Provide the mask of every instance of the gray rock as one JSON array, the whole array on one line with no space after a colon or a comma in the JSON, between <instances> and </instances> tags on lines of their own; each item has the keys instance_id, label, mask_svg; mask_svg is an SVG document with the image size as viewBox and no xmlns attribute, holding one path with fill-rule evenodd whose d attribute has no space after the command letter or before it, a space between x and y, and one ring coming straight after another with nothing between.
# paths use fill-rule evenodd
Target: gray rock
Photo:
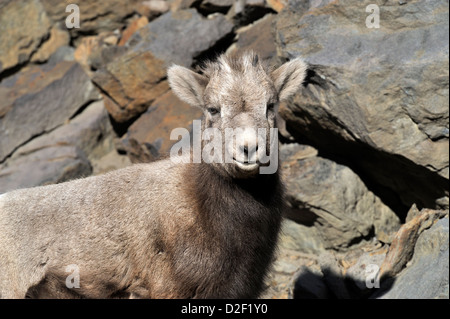
<instances>
[{"instance_id":1,"label":"gray rock","mask_svg":"<svg viewBox=\"0 0 450 319\"><path fill-rule=\"evenodd\" d=\"M70 35L65 26L58 24L54 24L49 33L48 39L47 39L41 44L36 52L34 52L30 61L36 63L43 63L48 60L50 56L54 54L60 47L64 46L68 47L70 40Z\"/></svg>"},{"instance_id":2,"label":"gray rock","mask_svg":"<svg viewBox=\"0 0 450 319\"><path fill-rule=\"evenodd\" d=\"M353 287L353 293L361 296L373 293L376 289L381 287L379 272L381 266L386 255L386 250L374 253L372 252L365 252L346 270L345 277L348 286Z\"/></svg>"},{"instance_id":3,"label":"gray rock","mask_svg":"<svg viewBox=\"0 0 450 319\"><path fill-rule=\"evenodd\" d=\"M33 153L15 160L11 165L5 164L0 164L0 193L2 193L16 189L56 183L62 182L76 178L89 176L93 170L85 154L81 150L74 146L68 146L52 146L42 149L37 150Z\"/></svg>"},{"instance_id":4,"label":"gray rock","mask_svg":"<svg viewBox=\"0 0 450 319\"><path fill-rule=\"evenodd\" d=\"M447 196L449 172L449 89L449 49L448 2L443 0L430 2L411 1L399 6L397 2L379 3L381 18L379 30L366 28L365 18L370 14L365 12L366 6L375 2L346 0L338 2L322 1L316 2L294 1L276 18L277 49L287 58L302 56L310 65L311 71L303 89L281 113L287 122L287 128L294 137L306 139L318 147L350 160L372 180L399 195L401 203L408 209L414 202L426 207L449 205ZM310 3L321 3L316 8L310 8Z\"/></svg>"},{"instance_id":5,"label":"gray rock","mask_svg":"<svg viewBox=\"0 0 450 319\"><path fill-rule=\"evenodd\" d=\"M64 61L56 64L33 65L6 79L0 83L0 164L16 149L34 137L49 131L62 124L69 119L83 106L95 99L99 98L98 92L82 69L80 65L74 62Z\"/></svg>"},{"instance_id":6,"label":"gray rock","mask_svg":"<svg viewBox=\"0 0 450 319\"><path fill-rule=\"evenodd\" d=\"M293 278L292 299L328 299L332 296L324 280L324 276L319 267L312 267L302 266L295 274Z\"/></svg>"},{"instance_id":7,"label":"gray rock","mask_svg":"<svg viewBox=\"0 0 450 319\"><path fill-rule=\"evenodd\" d=\"M92 158L91 163L93 170L92 175L98 175L103 174L107 172L123 168L131 165L132 163L126 155L119 154L116 149L110 150L110 152L99 158L93 159Z\"/></svg>"},{"instance_id":8,"label":"gray rock","mask_svg":"<svg viewBox=\"0 0 450 319\"><path fill-rule=\"evenodd\" d=\"M170 4L170 10L172 11L176 11L180 10L187 9L193 6L193 4L197 2L197 0L172 0Z\"/></svg>"},{"instance_id":9,"label":"gray rock","mask_svg":"<svg viewBox=\"0 0 450 319\"><path fill-rule=\"evenodd\" d=\"M93 81L108 95L105 101L105 106L116 122L123 123L135 118L146 110L151 103L159 96L168 91L168 84L165 80L167 67L174 63L189 67L198 56L231 32L233 25L220 13L207 20L193 9L166 13L137 31L127 42L128 49L117 56L103 68L99 69L93 76Z\"/></svg>"},{"instance_id":10,"label":"gray rock","mask_svg":"<svg viewBox=\"0 0 450 319\"><path fill-rule=\"evenodd\" d=\"M147 1L141 1L137 8L137 11L140 15L145 16L151 19L162 14L167 12L170 8L171 4L175 1L157 0L151 0Z\"/></svg>"},{"instance_id":11,"label":"gray rock","mask_svg":"<svg viewBox=\"0 0 450 319\"><path fill-rule=\"evenodd\" d=\"M408 214L409 220L407 223L403 224L394 237L390 245L389 250L383 263L380 270L380 277L394 277L403 269L412 258L418 238L422 232L432 226L436 220L443 217L448 214L448 210L441 210L423 209L419 212L415 212L417 207L413 206Z\"/></svg>"},{"instance_id":12,"label":"gray rock","mask_svg":"<svg viewBox=\"0 0 450 319\"><path fill-rule=\"evenodd\" d=\"M350 299L351 295L346 285L345 278L342 268L339 263L337 256L332 252L328 251L319 255L319 263L324 282L330 291L335 296L340 299Z\"/></svg>"},{"instance_id":13,"label":"gray rock","mask_svg":"<svg viewBox=\"0 0 450 319\"><path fill-rule=\"evenodd\" d=\"M231 51L234 53L238 53L249 50L252 50L257 53L260 59L267 60L275 59L276 53L275 39L272 30L272 25L276 15L268 14L250 25L237 30L237 42L227 51Z\"/></svg>"},{"instance_id":14,"label":"gray rock","mask_svg":"<svg viewBox=\"0 0 450 319\"><path fill-rule=\"evenodd\" d=\"M78 4L80 21L80 28L71 28L69 31L73 37L85 34L94 33L98 33L104 31L111 31L117 29L121 29L126 23L126 19L132 15L137 6L138 0L111 0L107 1L85 0L80 3L73 2L71 3ZM52 20L64 23L66 19L72 12L66 12L66 8L71 2L55 0L40 0L45 9L46 12Z\"/></svg>"},{"instance_id":15,"label":"gray rock","mask_svg":"<svg viewBox=\"0 0 450 319\"><path fill-rule=\"evenodd\" d=\"M203 113L199 108L193 107L184 102L180 101L171 90L170 90L158 98L149 106L148 110L144 113L129 127L127 132L121 139L121 147L127 154L133 163L152 161L160 156L169 156L171 147L179 140L170 140L170 136L173 129L181 127L186 128L191 130L192 126L193 120L202 118Z\"/></svg>"},{"instance_id":16,"label":"gray rock","mask_svg":"<svg viewBox=\"0 0 450 319\"><path fill-rule=\"evenodd\" d=\"M40 1L34 0L16 0L14 1L2 1L0 4L0 75L5 71L23 64L30 60L31 56L33 55L44 40L48 36L51 25L51 21L45 13L44 9Z\"/></svg>"},{"instance_id":17,"label":"gray rock","mask_svg":"<svg viewBox=\"0 0 450 319\"><path fill-rule=\"evenodd\" d=\"M280 236L279 242L279 246L281 249L294 250L298 252L306 253L311 254L317 254L324 250L324 246L320 231L317 228L310 226L309 227L293 221L288 218L283 219Z\"/></svg>"},{"instance_id":18,"label":"gray rock","mask_svg":"<svg viewBox=\"0 0 450 319\"><path fill-rule=\"evenodd\" d=\"M265 0L236 0L228 11L227 14L227 18L232 20L237 27L244 26L248 25L262 18L267 14L275 12ZM275 44L273 43L267 43L267 45Z\"/></svg>"},{"instance_id":19,"label":"gray rock","mask_svg":"<svg viewBox=\"0 0 450 319\"><path fill-rule=\"evenodd\" d=\"M448 217L439 220L429 229L425 230L419 237L416 244L413 257L409 264L395 279L391 287L386 291L378 292L372 296L373 298L388 299L418 299L449 298L449 221Z\"/></svg>"},{"instance_id":20,"label":"gray rock","mask_svg":"<svg viewBox=\"0 0 450 319\"><path fill-rule=\"evenodd\" d=\"M80 114L67 124L59 127L47 134L41 135L18 149L6 162L0 165L0 193L16 189L61 182L76 178L85 177L91 175L92 171L90 160L99 158L113 149L112 130L107 113L103 105L103 101L98 101L90 105Z\"/></svg>"},{"instance_id":21,"label":"gray rock","mask_svg":"<svg viewBox=\"0 0 450 319\"><path fill-rule=\"evenodd\" d=\"M284 179L287 189L287 201L294 211L290 213L290 218L295 218L295 209L301 215L307 212L312 217L310 221L319 230L325 247L337 249L345 248L354 243L370 236L375 235L384 242L389 242L391 237L400 226L400 221L393 211L368 189L358 176L349 168L326 159L316 156L317 152L313 148L294 144L284 146L280 149Z\"/></svg>"},{"instance_id":22,"label":"gray rock","mask_svg":"<svg viewBox=\"0 0 450 319\"><path fill-rule=\"evenodd\" d=\"M292 298L297 299L327 299L331 298L346 299L360 299L367 298L380 288L379 272L380 266L386 254L387 246L383 245L376 241L372 241L362 246L344 252L328 251L323 250L314 254L316 260L301 264L297 272L293 275L291 284Z\"/></svg>"},{"instance_id":23,"label":"gray rock","mask_svg":"<svg viewBox=\"0 0 450 319\"><path fill-rule=\"evenodd\" d=\"M240 2L242 1L228 0L203 0L202 2L201 0L200 8L204 10L211 11L213 12L216 11L228 10L234 3L235 2Z\"/></svg>"},{"instance_id":24,"label":"gray rock","mask_svg":"<svg viewBox=\"0 0 450 319\"><path fill-rule=\"evenodd\" d=\"M74 53L75 49L73 47L64 45L64 46L59 47L50 57L48 61L48 63L53 64L60 63L58 62L65 61L74 61Z\"/></svg>"},{"instance_id":25,"label":"gray rock","mask_svg":"<svg viewBox=\"0 0 450 319\"><path fill-rule=\"evenodd\" d=\"M317 258L321 253L320 249L314 249L314 253L305 253L305 251L312 251L310 246L305 250L305 245L299 248L292 244L291 238L286 243L286 237L281 237L278 248L273 265L270 270L266 281L269 285L267 289L260 298L269 299L283 299L296 297L295 296L294 286L300 284L300 288L304 284L308 286L309 282L304 282L303 277L299 274L306 269L314 272L318 271L320 274L320 268L317 262ZM303 279L301 283L295 282L299 278ZM306 234L303 229L301 234ZM284 224L289 221L285 219ZM303 240L307 237L305 236Z\"/></svg>"},{"instance_id":26,"label":"gray rock","mask_svg":"<svg viewBox=\"0 0 450 319\"><path fill-rule=\"evenodd\" d=\"M216 14L212 17L207 19L203 18L195 9L189 9L176 12L169 12L156 19L135 33L129 41L130 45L136 44L133 48L133 52L145 52L150 51L158 59L164 62L164 67L168 67L173 63L189 67L194 62L194 58L213 46L217 42L232 31L233 25L221 14Z\"/></svg>"},{"instance_id":27,"label":"gray rock","mask_svg":"<svg viewBox=\"0 0 450 319\"><path fill-rule=\"evenodd\" d=\"M101 147L104 140L109 140L109 144L113 145L112 136L112 129L107 112L104 107L104 102L101 100L90 104L78 115L71 120L68 124L60 126L51 132L40 136L32 140L19 149L12 155L11 160L34 152L40 149L57 145L71 145L78 148L88 155L89 159L101 156L109 152L112 147L96 151L100 144Z\"/></svg>"}]
</instances>

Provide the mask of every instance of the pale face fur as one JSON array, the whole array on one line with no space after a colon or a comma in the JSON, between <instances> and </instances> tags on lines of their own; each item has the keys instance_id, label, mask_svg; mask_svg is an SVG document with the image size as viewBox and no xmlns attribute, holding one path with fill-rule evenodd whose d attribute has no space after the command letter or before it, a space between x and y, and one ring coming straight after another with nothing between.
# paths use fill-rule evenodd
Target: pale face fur
<instances>
[{"instance_id":1,"label":"pale face fur","mask_svg":"<svg viewBox=\"0 0 450 319\"><path fill-rule=\"evenodd\" d=\"M270 162L262 163L259 157L263 154L270 155L271 128L276 128L276 113L278 109L279 102L287 98L299 89L306 73L306 64L299 59L292 60L274 71L270 71L268 67L261 62L256 55L250 52L241 56L233 57L223 55L215 62L207 63L202 75L193 72L183 67L173 66L169 69L168 76L170 84L173 90L181 99L194 106L200 107L204 111L203 129L212 128L217 128L222 136L222 162L212 164L218 171L229 175L234 178L247 178L257 175L261 165L270 165ZM234 139L226 139L226 129L233 129L236 135ZM226 161L227 151L230 161Z\"/></svg>"}]
</instances>

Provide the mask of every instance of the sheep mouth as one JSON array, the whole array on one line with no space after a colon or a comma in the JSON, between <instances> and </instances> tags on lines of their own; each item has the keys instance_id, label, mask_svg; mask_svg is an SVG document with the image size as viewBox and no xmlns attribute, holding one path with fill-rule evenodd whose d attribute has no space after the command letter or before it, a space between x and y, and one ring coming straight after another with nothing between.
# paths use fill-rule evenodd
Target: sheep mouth
<instances>
[{"instance_id":1,"label":"sheep mouth","mask_svg":"<svg viewBox=\"0 0 450 319\"><path fill-rule=\"evenodd\" d=\"M234 162L237 166L240 169L246 172L252 172L254 171L260 166L258 162L251 163L249 162L244 162L237 160L234 158L233 157Z\"/></svg>"}]
</instances>

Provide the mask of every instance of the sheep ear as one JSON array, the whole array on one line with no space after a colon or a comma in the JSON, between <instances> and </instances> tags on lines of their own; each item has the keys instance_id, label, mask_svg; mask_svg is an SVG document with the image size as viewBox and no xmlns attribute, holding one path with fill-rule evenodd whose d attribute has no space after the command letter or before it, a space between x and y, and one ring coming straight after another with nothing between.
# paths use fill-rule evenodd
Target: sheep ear
<instances>
[{"instance_id":1,"label":"sheep ear","mask_svg":"<svg viewBox=\"0 0 450 319\"><path fill-rule=\"evenodd\" d=\"M304 61L299 58L297 58L285 63L280 67L272 72L271 77L279 96L280 101L285 100L298 91L304 80L306 76L307 69L307 65Z\"/></svg>"},{"instance_id":2,"label":"sheep ear","mask_svg":"<svg viewBox=\"0 0 450 319\"><path fill-rule=\"evenodd\" d=\"M208 82L207 78L184 67L176 65L172 65L168 70L168 79L170 86L175 94L182 100L190 105L199 107L203 105L203 94L205 89Z\"/></svg>"}]
</instances>

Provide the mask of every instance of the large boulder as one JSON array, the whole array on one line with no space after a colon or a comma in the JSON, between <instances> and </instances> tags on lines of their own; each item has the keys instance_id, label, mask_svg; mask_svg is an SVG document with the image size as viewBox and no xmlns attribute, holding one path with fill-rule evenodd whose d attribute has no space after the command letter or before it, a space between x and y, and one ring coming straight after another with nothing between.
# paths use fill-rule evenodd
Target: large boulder
<instances>
[{"instance_id":1,"label":"large boulder","mask_svg":"<svg viewBox=\"0 0 450 319\"><path fill-rule=\"evenodd\" d=\"M330 156L344 158L360 171L387 201L392 200L403 206L404 214L414 202L423 207L448 206L449 150L449 16L448 1L443 0L430 2L418 1L397 2L344 0L340 1L292 1L276 18L276 35L279 52L286 58L301 56L311 67L303 89L293 100L280 110L287 123L286 127L293 136L313 144ZM366 13L366 7L370 4L378 4L381 16L380 28L368 28L365 21L371 12Z\"/></svg>"},{"instance_id":2,"label":"large boulder","mask_svg":"<svg viewBox=\"0 0 450 319\"><path fill-rule=\"evenodd\" d=\"M237 30L237 40L235 44L232 45L228 51L236 53L251 50L257 53L260 59L265 60L269 60L274 59L277 55L275 42L275 38L273 34L272 25L275 18L275 14L267 14L267 15L251 24Z\"/></svg>"},{"instance_id":3,"label":"large boulder","mask_svg":"<svg viewBox=\"0 0 450 319\"><path fill-rule=\"evenodd\" d=\"M387 299L449 299L449 219L447 210L447 217L439 220L430 228L423 231L418 237L414 247L414 253L406 268L392 280L392 284L373 295L374 298Z\"/></svg>"},{"instance_id":4,"label":"large boulder","mask_svg":"<svg viewBox=\"0 0 450 319\"><path fill-rule=\"evenodd\" d=\"M15 151L11 157L7 159L5 163L0 164L0 193L15 189L61 182L75 178L90 176L92 172L90 160L98 158L113 149L112 128L102 100L89 104L81 113L66 124L58 127L51 132L35 138Z\"/></svg>"},{"instance_id":5,"label":"large boulder","mask_svg":"<svg viewBox=\"0 0 450 319\"><path fill-rule=\"evenodd\" d=\"M297 263L298 269L293 276L290 288L292 298L309 299L337 298L342 299L355 298L408 299L441 298L449 299L449 241L448 210L438 210L424 209L420 211L414 206L408 213L408 222L403 225L396 234L391 244L383 244L375 240L358 246L353 246L345 252L331 251L319 251L312 255L303 254L302 259Z\"/></svg>"},{"instance_id":6,"label":"large boulder","mask_svg":"<svg viewBox=\"0 0 450 319\"><path fill-rule=\"evenodd\" d=\"M178 140L170 140L171 131L177 128L188 128L192 127L193 120L201 118L203 113L200 109L191 106L181 101L170 90L154 101L147 111L138 118L129 128L122 140L123 148L133 162L148 162L150 158L146 156L142 157L141 154L147 154L146 150L152 150L154 159L160 156L166 156L170 153L170 149Z\"/></svg>"},{"instance_id":7,"label":"large boulder","mask_svg":"<svg viewBox=\"0 0 450 319\"><path fill-rule=\"evenodd\" d=\"M300 222L312 224L318 229L323 239L325 248L344 249L357 242L375 236L383 242L390 242L394 234L400 226L400 221L396 214L368 189L361 179L349 168L318 156L316 151L310 147L296 144L283 145L280 151L282 163L283 175L287 190L286 199L290 208L289 217ZM305 220L305 216L309 216L309 220Z\"/></svg>"},{"instance_id":8,"label":"large boulder","mask_svg":"<svg viewBox=\"0 0 450 319\"><path fill-rule=\"evenodd\" d=\"M49 32L49 36L46 40L31 57L31 62L41 63L46 61L53 55L63 46L68 46L70 41L70 36L66 28L57 23L52 26Z\"/></svg>"},{"instance_id":9,"label":"large boulder","mask_svg":"<svg viewBox=\"0 0 450 319\"><path fill-rule=\"evenodd\" d=\"M169 12L159 17L137 31L126 44L127 50L121 53L94 74L93 81L106 93L106 107L115 121L121 123L129 121L145 111L156 98L166 92L169 88L165 80L167 67L174 63L188 67L192 65L200 54L213 46L231 32L233 25L220 13L209 19L203 17L193 9Z\"/></svg>"},{"instance_id":10,"label":"large boulder","mask_svg":"<svg viewBox=\"0 0 450 319\"><path fill-rule=\"evenodd\" d=\"M36 51L41 44L48 38L52 22L46 14L42 5L38 0L10 0L0 2L0 79L2 73L8 70L26 63Z\"/></svg>"},{"instance_id":11,"label":"large boulder","mask_svg":"<svg viewBox=\"0 0 450 319\"><path fill-rule=\"evenodd\" d=\"M86 156L81 150L74 146L66 145L54 145L41 149L37 149L32 154L28 154L15 160L0 164L0 193L6 192L21 188L25 188L62 182L81 177L86 177L92 174L92 169L89 161Z\"/></svg>"},{"instance_id":12,"label":"large boulder","mask_svg":"<svg viewBox=\"0 0 450 319\"><path fill-rule=\"evenodd\" d=\"M0 130L0 162L3 162L17 148L34 137L50 131L59 126L76 114L79 109L91 101L99 98L99 94L79 64L68 61L62 61L54 64L31 65L20 72L3 80L0 84Z\"/></svg>"},{"instance_id":13,"label":"large boulder","mask_svg":"<svg viewBox=\"0 0 450 319\"><path fill-rule=\"evenodd\" d=\"M60 1L62 0L40 0L48 15L53 21L65 23L66 18L73 12L66 12L66 9L69 4L77 4L79 9L80 28L72 28L69 30L72 36L76 36L81 35L97 33L104 31L110 31L122 28L126 23L126 19L130 17L137 7L138 0L110 0L106 1L84 0L77 3L70 0Z\"/></svg>"}]
</instances>

